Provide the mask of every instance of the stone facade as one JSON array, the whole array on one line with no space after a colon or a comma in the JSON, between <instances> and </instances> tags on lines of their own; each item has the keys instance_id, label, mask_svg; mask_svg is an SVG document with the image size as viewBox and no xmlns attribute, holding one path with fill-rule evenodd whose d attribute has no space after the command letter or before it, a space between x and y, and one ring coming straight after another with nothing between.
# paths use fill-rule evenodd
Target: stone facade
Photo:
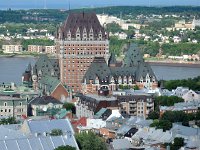
<instances>
[{"instance_id":1,"label":"stone facade","mask_svg":"<svg viewBox=\"0 0 200 150\"><path fill-rule=\"evenodd\" d=\"M15 97L7 96L0 96L0 115L3 116L13 117L13 116L17 118L21 118L23 116L27 116L27 100L25 99Z\"/></svg>"},{"instance_id":2,"label":"stone facade","mask_svg":"<svg viewBox=\"0 0 200 150\"><path fill-rule=\"evenodd\" d=\"M109 54L109 44L108 37L104 29L100 24L95 14L93 13L70 13L65 23L61 26L57 32L56 46L56 50L59 58L60 64L60 78L62 82L73 88L75 92L81 91L81 85L83 77L93 60L94 56L99 56L104 57L108 62Z\"/></svg>"}]
</instances>

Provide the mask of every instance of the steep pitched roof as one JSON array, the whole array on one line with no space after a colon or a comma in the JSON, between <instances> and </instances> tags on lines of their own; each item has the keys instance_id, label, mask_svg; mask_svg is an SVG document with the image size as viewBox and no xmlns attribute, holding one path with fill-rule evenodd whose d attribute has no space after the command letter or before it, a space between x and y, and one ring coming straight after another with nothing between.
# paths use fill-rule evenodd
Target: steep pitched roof
<instances>
[{"instance_id":1,"label":"steep pitched roof","mask_svg":"<svg viewBox=\"0 0 200 150\"><path fill-rule=\"evenodd\" d=\"M87 71L83 78L83 83L86 78L86 82L89 83L90 80L93 80L94 83L95 80L97 76L102 84L103 83L104 83L109 81L109 77L111 74L111 72L107 64L106 63L105 59L102 57L95 57L93 61Z\"/></svg>"},{"instance_id":2,"label":"steep pitched roof","mask_svg":"<svg viewBox=\"0 0 200 150\"><path fill-rule=\"evenodd\" d=\"M55 75L53 76L59 77L58 61L49 59L47 55L45 54L41 54L39 58L35 64L35 68L33 69L36 69L37 73L40 71L42 72L42 76L49 75L50 75L53 71ZM57 65L56 63L57 61Z\"/></svg>"},{"instance_id":3,"label":"steep pitched roof","mask_svg":"<svg viewBox=\"0 0 200 150\"><path fill-rule=\"evenodd\" d=\"M129 46L124 59L124 66L128 67L137 66L138 66L139 63L144 62L141 52L140 48L136 45L138 44L131 43Z\"/></svg>"},{"instance_id":4,"label":"steep pitched roof","mask_svg":"<svg viewBox=\"0 0 200 150\"><path fill-rule=\"evenodd\" d=\"M30 130L28 131L31 132L26 134L32 134L39 133L43 134L44 132L47 133L52 133L50 132L54 129L59 129L63 131L63 134L66 134L70 132L73 136L74 132L74 131L71 125L71 124L68 119L55 119L51 120L33 120L29 121L25 120L22 126L25 125L26 125L26 128Z\"/></svg>"},{"instance_id":5,"label":"steep pitched roof","mask_svg":"<svg viewBox=\"0 0 200 150\"><path fill-rule=\"evenodd\" d=\"M112 52L111 55L108 61L108 63L109 65L114 64L118 63L117 62L115 56L114 52L113 54Z\"/></svg>"},{"instance_id":6,"label":"steep pitched roof","mask_svg":"<svg viewBox=\"0 0 200 150\"><path fill-rule=\"evenodd\" d=\"M141 77L144 78L145 78L148 73L150 78L155 77L154 73L151 67L148 63L144 62L143 62L139 64L137 68L136 75L136 80L139 81Z\"/></svg>"},{"instance_id":7,"label":"steep pitched roof","mask_svg":"<svg viewBox=\"0 0 200 150\"><path fill-rule=\"evenodd\" d=\"M10 139L2 140L0 140L0 149L3 150L53 150L58 147L64 145L69 145L73 147L74 147L79 150L78 146L74 138L75 137L61 136L51 136L53 137L48 136L48 137L29 137L17 139L8 140Z\"/></svg>"},{"instance_id":8,"label":"steep pitched roof","mask_svg":"<svg viewBox=\"0 0 200 150\"><path fill-rule=\"evenodd\" d=\"M30 104L37 105L46 105L50 103L55 104L61 104L63 103L50 96L43 96L41 97L37 97L33 99L30 103Z\"/></svg>"},{"instance_id":9,"label":"steep pitched roof","mask_svg":"<svg viewBox=\"0 0 200 150\"><path fill-rule=\"evenodd\" d=\"M48 75L44 76L43 76L39 82L40 83L44 85L46 85L46 91L49 91L51 94L60 83L61 85L61 83L58 79L57 77L53 77Z\"/></svg>"},{"instance_id":10,"label":"steep pitched roof","mask_svg":"<svg viewBox=\"0 0 200 150\"><path fill-rule=\"evenodd\" d=\"M72 12L74 13L70 13L67 19L64 24L60 29L61 34L63 39L66 38L67 38L67 33L71 32L71 37L74 38L76 37L76 31L79 31L82 38L82 33L85 32L86 32L88 36L91 30L92 30L93 33L95 38L97 38L100 31L102 34L102 38L105 39L107 38L104 28L101 25L95 13L91 13L81 12L83 13L77 12Z\"/></svg>"}]
</instances>

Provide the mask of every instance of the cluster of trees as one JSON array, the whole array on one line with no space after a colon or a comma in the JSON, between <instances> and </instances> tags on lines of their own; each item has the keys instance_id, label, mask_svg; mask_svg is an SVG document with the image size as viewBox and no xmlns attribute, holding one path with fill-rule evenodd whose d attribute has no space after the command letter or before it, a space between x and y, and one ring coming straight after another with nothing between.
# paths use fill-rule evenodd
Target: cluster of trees
<instances>
[{"instance_id":1,"label":"cluster of trees","mask_svg":"<svg viewBox=\"0 0 200 150\"><path fill-rule=\"evenodd\" d=\"M3 124L3 125L10 124L16 124L17 123L16 118L12 117L8 117L10 118L2 118L0 121L0 125Z\"/></svg>"},{"instance_id":2,"label":"cluster of trees","mask_svg":"<svg viewBox=\"0 0 200 150\"><path fill-rule=\"evenodd\" d=\"M159 120L154 120L154 122L149 126L152 127L156 127L156 129L163 129L163 131L170 130L172 127L172 123L171 122L167 120L161 120L163 119Z\"/></svg>"},{"instance_id":3,"label":"cluster of trees","mask_svg":"<svg viewBox=\"0 0 200 150\"><path fill-rule=\"evenodd\" d=\"M198 91L200 90L200 76L197 77L192 79L191 78L187 79L179 80L175 80L165 81L164 84L165 88L169 90L175 89L175 88L179 86L188 87L188 88L193 90Z\"/></svg>"},{"instance_id":4,"label":"cluster of trees","mask_svg":"<svg viewBox=\"0 0 200 150\"><path fill-rule=\"evenodd\" d=\"M170 150L177 150L181 148L181 147L185 145L184 142L184 138L178 137L174 138L174 139L173 143L166 143L164 144L166 148L168 145L170 148Z\"/></svg>"},{"instance_id":5,"label":"cluster of trees","mask_svg":"<svg viewBox=\"0 0 200 150\"><path fill-rule=\"evenodd\" d=\"M189 121L195 121L195 124L200 127L200 110L199 110L195 113L191 113L189 114L182 111L166 111L160 118L159 112L157 111L151 112L148 117L150 119L154 119L154 121L151 125L151 127L155 127L159 129L168 130L172 128L172 123L180 122L185 126L189 126Z\"/></svg>"},{"instance_id":6,"label":"cluster of trees","mask_svg":"<svg viewBox=\"0 0 200 150\"><path fill-rule=\"evenodd\" d=\"M199 43L195 44L191 43L185 43L171 44L167 43L169 44L163 44L162 47L163 54L168 55L178 56L186 54L186 55L191 54L197 54L199 51L200 44Z\"/></svg>"},{"instance_id":7,"label":"cluster of trees","mask_svg":"<svg viewBox=\"0 0 200 150\"><path fill-rule=\"evenodd\" d=\"M74 104L73 103L69 103L67 102L63 104L63 108L65 108L67 110L73 111L72 112L74 115L76 112L76 108Z\"/></svg>"},{"instance_id":8,"label":"cluster of trees","mask_svg":"<svg viewBox=\"0 0 200 150\"><path fill-rule=\"evenodd\" d=\"M175 103L184 102L184 99L180 97L174 96L159 96L155 98L155 104L156 108L158 106L173 106Z\"/></svg>"},{"instance_id":9,"label":"cluster of trees","mask_svg":"<svg viewBox=\"0 0 200 150\"><path fill-rule=\"evenodd\" d=\"M106 144L105 143L102 138L96 135L95 133L91 132L85 133L87 132L82 132L84 133L80 133L75 136L79 146L80 150L88 150L92 148L94 150L107 150Z\"/></svg>"}]
</instances>

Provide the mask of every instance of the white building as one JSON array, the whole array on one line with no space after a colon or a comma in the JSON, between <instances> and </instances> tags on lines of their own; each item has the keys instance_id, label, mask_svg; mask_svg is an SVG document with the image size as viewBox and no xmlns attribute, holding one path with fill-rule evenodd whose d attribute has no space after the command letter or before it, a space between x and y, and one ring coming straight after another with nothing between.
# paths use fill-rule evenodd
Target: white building
<instances>
[{"instance_id":1,"label":"white building","mask_svg":"<svg viewBox=\"0 0 200 150\"><path fill-rule=\"evenodd\" d=\"M6 53L18 53L22 51L22 45L2 45L3 52Z\"/></svg>"}]
</instances>

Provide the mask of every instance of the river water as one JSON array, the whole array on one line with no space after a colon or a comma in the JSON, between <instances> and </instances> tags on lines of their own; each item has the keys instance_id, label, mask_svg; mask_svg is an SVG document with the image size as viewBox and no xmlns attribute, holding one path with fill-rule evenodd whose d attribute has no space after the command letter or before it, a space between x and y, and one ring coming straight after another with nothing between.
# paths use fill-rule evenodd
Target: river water
<instances>
[{"instance_id":1,"label":"river water","mask_svg":"<svg viewBox=\"0 0 200 150\"><path fill-rule=\"evenodd\" d=\"M21 85L21 77L24 71L28 65L29 63L34 64L36 60L36 58L28 57L14 57L10 58L4 57L0 57L0 83L4 82L7 83L14 82L19 85L20 83ZM195 77L200 76L200 68L196 67L183 67L167 66L151 65L153 70L155 74L158 79L170 80L177 79L184 79L191 78Z\"/></svg>"}]
</instances>

